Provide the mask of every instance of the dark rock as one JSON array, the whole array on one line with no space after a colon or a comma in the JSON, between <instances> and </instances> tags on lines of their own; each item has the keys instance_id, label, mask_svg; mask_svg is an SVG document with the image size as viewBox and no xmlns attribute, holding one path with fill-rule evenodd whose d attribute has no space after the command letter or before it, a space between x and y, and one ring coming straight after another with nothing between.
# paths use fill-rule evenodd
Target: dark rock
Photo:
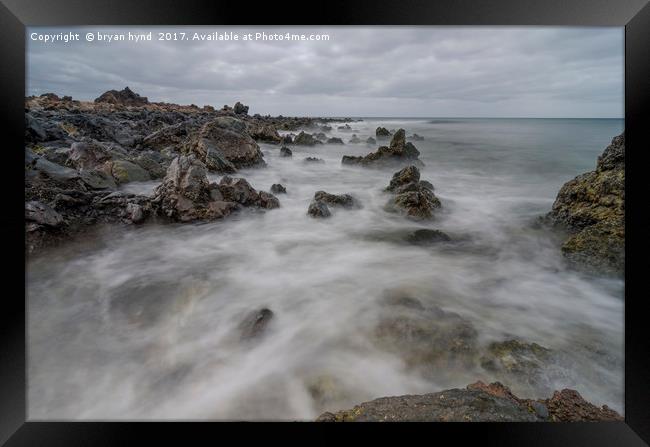
<instances>
[{"instance_id":1,"label":"dark rock","mask_svg":"<svg viewBox=\"0 0 650 447\"><path fill-rule=\"evenodd\" d=\"M375 139L372 137L368 137L366 141L367 144L371 145L375 145L377 143Z\"/></svg>"},{"instance_id":2,"label":"dark rock","mask_svg":"<svg viewBox=\"0 0 650 447\"><path fill-rule=\"evenodd\" d=\"M192 152L210 168L223 172L231 172L229 167L224 170L222 162L216 162L212 160L224 160L230 163L236 168L264 165L263 155L258 145L246 131L246 125L241 119L225 116L221 116L205 124L192 139L189 145L190 152ZM211 154L210 161L207 154Z\"/></svg>"},{"instance_id":3,"label":"dark rock","mask_svg":"<svg viewBox=\"0 0 650 447\"><path fill-rule=\"evenodd\" d=\"M415 231L407 237L407 241L413 244L418 245L428 245L437 243L442 242L447 242L452 240L448 235L443 232L439 230L427 229L420 229Z\"/></svg>"},{"instance_id":4,"label":"dark rock","mask_svg":"<svg viewBox=\"0 0 650 447\"><path fill-rule=\"evenodd\" d=\"M95 103L106 103L130 106L141 106L149 103L147 97L142 97L138 94L134 92L127 87L121 91L111 90L104 93L94 100Z\"/></svg>"},{"instance_id":5,"label":"dark rock","mask_svg":"<svg viewBox=\"0 0 650 447\"><path fill-rule=\"evenodd\" d=\"M535 413L529 412L527 407L508 398L493 395L485 391L473 389L451 389L439 392L421 395L409 395L379 398L356 406L351 409L321 415L317 420L321 422L529 422L544 421L545 419Z\"/></svg>"},{"instance_id":6,"label":"dark rock","mask_svg":"<svg viewBox=\"0 0 650 447\"><path fill-rule=\"evenodd\" d=\"M303 160L306 162L311 163L324 163L326 162L322 159L314 157L307 157Z\"/></svg>"},{"instance_id":7,"label":"dark rock","mask_svg":"<svg viewBox=\"0 0 650 447\"><path fill-rule=\"evenodd\" d=\"M207 177L207 171L205 165L192 154L177 157L171 163L162 184L155 189L153 202L159 206L162 213L172 219L180 221L207 220L225 217L238 208L238 204L233 201L225 201L221 195L220 188L215 184L209 184Z\"/></svg>"},{"instance_id":8,"label":"dark rock","mask_svg":"<svg viewBox=\"0 0 650 447\"><path fill-rule=\"evenodd\" d=\"M419 134L414 133L413 135L408 138L414 141L423 141L425 138L421 136L417 135Z\"/></svg>"},{"instance_id":9,"label":"dark rock","mask_svg":"<svg viewBox=\"0 0 650 447\"><path fill-rule=\"evenodd\" d=\"M63 217L48 205L37 201L30 201L25 204L25 219L36 223L40 225L44 225L52 227L57 227L63 224Z\"/></svg>"},{"instance_id":10,"label":"dark rock","mask_svg":"<svg viewBox=\"0 0 650 447\"><path fill-rule=\"evenodd\" d=\"M119 184L135 181L147 181L152 179L148 172L136 164L125 160L114 160L111 164L111 173L116 182Z\"/></svg>"},{"instance_id":11,"label":"dark rock","mask_svg":"<svg viewBox=\"0 0 650 447\"><path fill-rule=\"evenodd\" d=\"M340 206L346 208L358 208L361 206L358 202L354 197L349 194L345 194L337 195L331 194L324 191L319 191L315 193L314 198L315 201L320 201L332 206Z\"/></svg>"},{"instance_id":12,"label":"dark rock","mask_svg":"<svg viewBox=\"0 0 650 447\"><path fill-rule=\"evenodd\" d=\"M407 217L418 220L425 219L431 219L435 210L440 208L441 204L438 198L433 194L433 188L429 189L428 185L419 180L420 176L419 170L414 166L408 166L394 174L389 185L386 189L396 194L390 199L385 208L388 212L397 212L405 214Z\"/></svg>"},{"instance_id":13,"label":"dark rock","mask_svg":"<svg viewBox=\"0 0 650 447\"><path fill-rule=\"evenodd\" d=\"M105 172L97 169L87 170L82 169L79 173L82 181L89 187L92 189L113 189L117 186L113 177L109 175Z\"/></svg>"},{"instance_id":14,"label":"dark rock","mask_svg":"<svg viewBox=\"0 0 650 447\"><path fill-rule=\"evenodd\" d=\"M545 218L548 222L568 232L569 236L562 246L562 252L572 266L595 273L623 275L625 261L625 227L624 223L625 207L625 146L624 135L615 137L599 158L596 170L583 174L564 184L560 190L551 211Z\"/></svg>"},{"instance_id":15,"label":"dark rock","mask_svg":"<svg viewBox=\"0 0 650 447\"><path fill-rule=\"evenodd\" d=\"M420 179L420 173L418 168L414 166L408 166L394 174L386 190L389 191L394 191L398 188L406 184L412 183L417 184Z\"/></svg>"},{"instance_id":16,"label":"dark rock","mask_svg":"<svg viewBox=\"0 0 650 447\"><path fill-rule=\"evenodd\" d=\"M41 173L56 181L63 181L63 182L78 178L79 174L76 170L65 167L49 161L41 157L34 161L33 166L33 171Z\"/></svg>"},{"instance_id":17,"label":"dark rock","mask_svg":"<svg viewBox=\"0 0 650 447\"><path fill-rule=\"evenodd\" d=\"M247 115L248 113L249 107L244 105L237 101L233 108L234 113L238 115Z\"/></svg>"},{"instance_id":18,"label":"dark rock","mask_svg":"<svg viewBox=\"0 0 650 447\"><path fill-rule=\"evenodd\" d=\"M270 125L252 124L248 124L248 132L256 141L260 141L268 143L278 144L282 142L282 138L277 131L276 128Z\"/></svg>"},{"instance_id":19,"label":"dark rock","mask_svg":"<svg viewBox=\"0 0 650 447\"><path fill-rule=\"evenodd\" d=\"M355 134L354 133L349 141L349 143L354 144L360 143L361 141L357 135Z\"/></svg>"},{"instance_id":20,"label":"dark rock","mask_svg":"<svg viewBox=\"0 0 650 447\"><path fill-rule=\"evenodd\" d=\"M330 217L331 213L326 203L318 200L313 200L309 205L307 213L312 217L319 218L323 218Z\"/></svg>"},{"instance_id":21,"label":"dark rock","mask_svg":"<svg viewBox=\"0 0 650 447\"><path fill-rule=\"evenodd\" d=\"M291 157L292 155L292 151L288 148L284 146L280 149L280 153L282 157Z\"/></svg>"},{"instance_id":22,"label":"dark rock","mask_svg":"<svg viewBox=\"0 0 650 447\"><path fill-rule=\"evenodd\" d=\"M74 167L77 169L84 169L89 170L97 168L103 165L108 161L112 159L112 156L106 148L95 142L77 142L72 144L66 164Z\"/></svg>"},{"instance_id":23,"label":"dark rock","mask_svg":"<svg viewBox=\"0 0 650 447\"><path fill-rule=\"evenodd\" d=\"M341 138L335 137L331 137L333 138L329 138L327 141L328 144L344 144L343 140Z\"/></svg>"},{"instance_id":24,"label":"dark rock","mask_svg":"<svg viewBox=\"0 0 650 447\"><path fill-rule=\"evenodd\" d=\"M421 165L423 164L419 159L419 152L412 143L405 141L405 130L399 129L392 138L389 147L383 146L379 147L377 151L362 157L354 156L344 156L342 160L342 164L357 164L363 166L380 166L403 165L405 162L411 164L416 163Z\"/></svg>"},{"instance_id":25,"label":"dark rock","mask_svg":"<svg viewBox=\"0 0 650 447\"><path fill-rule=\"evenodd\" d=\"M283 185L279 184L273 184L270 189L272 193L277 194L282 193L286 193L286 189Z\"/></svg>"},{"instance_id":26,"label":"dark rock","mask_svg":"<svg viewBox=\"0 0 650 447\"><path fill-rule=\"evenodd\" d=\"M566 422L593 421L623 421L623 417L616 412L605 405L600 408L584 400L577 391L569 389L564 389L555 392L551 398L543 401L548 409L551 421Z\"/></svg>"},{"instance_id":27,"label":"dark rock","mask_svg":"<svg viewBox=\"0 0 650 447\"><path fill-rule=\"evenodd\" d=\"M391 305L385 308L374 333L375 341L379 347L393 353L402 358L407 368L415 368L427 377L438 377L457 368L470 367L477 352L477 333L472 324L457 314L444 311L436 306L421 307L416 305L402 306ZM413 298L409 296L408 304L413 304Z\"/></svg>"},{"instance_id":28,"label":"dark rock","mask_svg":"<svg viewBox=\"0 0 650 447\"><path fill-rule=\"evenodd\" d=\"M321 144L323 143L316 139L313 135L306 133L302 130L293 140L293 144L300 145L312 146L317 144Z\"/></svg>"},{"instance_id":29,"label":"dark rock","mask_svg":"<svg viewBox=\"0 0 650 447\"><path fill-rule=\"evenodd\" d=\"M240 336L242 340L249 340L261 336L267 329L270 322L274 315L274 314L270 309L264 308L252 312L247 315L240 324L239 327Z\"/></svg>"},{"instance_id":30,"label":"dark rock","mask_svg":"<svg viewBox=\"0 0 650 447\"><path fill-rule=\"evenodd\" d=\"M382 127L378 127L376 130L376 135L377 139L387 138L391 136L391 132L386 129L387 128Z\"/></svg>"}]
</instances>

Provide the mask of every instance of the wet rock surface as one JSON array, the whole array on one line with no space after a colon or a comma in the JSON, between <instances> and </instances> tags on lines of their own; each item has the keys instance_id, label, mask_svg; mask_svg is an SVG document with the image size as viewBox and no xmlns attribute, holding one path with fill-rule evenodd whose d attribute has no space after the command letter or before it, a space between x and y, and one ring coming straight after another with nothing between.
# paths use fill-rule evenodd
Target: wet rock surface
<instances>
[{"instance_id":1,"label":"wet rock surface","mask_svg":"<svg viewBox=\"0 0 650 447\"><path fill-rule=\"evenodd\" d=\"M404 168L394 174L386 190L394 194L389 200L385 207L386 211L400 213L414 220L424 220L433 218L435 210L441 208L440 200L435 196L431 183L424 181L420 181L420 173L417 167L412 165Z\"/></svg>"},{"instance_id":2,"label":"wet rock surface","mask_svg":"<svg viewBox=\"0 0 650 447\"><path fill-rule=\"evenodd\" d=\"M624 420L619 414L605 406L600 408L584 400L576 391L567 389L555 392L551 398L535 400L519 398L506 387L498 382L487 385L479 381L469 385L464 389L456 388L428 394L385 397L362 403L348 410L324 413L317 418L317 422L566 422L589 421L619 421Z\"/></svg>"},{"instance_id":3,"label":"wet rock surface","mask_svg":"<svg viewBox=\"0 0 650 447\"><path fill-rule=\"evenodd\" d=\"M546 215L546 221L568 232L568 237L562 245L562 253L571 265L589 272L609 274L623 276L625 261L624 251L625 231L624 221L625 209L625 138L623 134L614 138L598 159L596 170L580 175L562 186L553 205L551 212Z\"/></svg>"},{"instance_id":4,"label":"wet rock surface","mask_svg":"<svg viewBox=\"0 0 650 447\"><path fill-rule=\"evenodd\" d=\"M349 165L358 165L366 167L375 167L394 166L408 164L415 164L424 165L419 159L419 152L415 146L411 143L406 141L404 129L399 129L393 136L389 146L381 146L376 151L365 156L343 156L342 163Z\"/></svg>"},{"instance_id":5,"label":"wet rock surface","mask_svg":"<svg viewBox=\"0 0 650 447\"><path fill-rule=\"evenodd\" d=\"M263 167L265 163L257 141L268 144L292 141L291 137L281 137L277 131L316 127L335 120L324 118L314 118L249 115L249 107L240 103L219 109L209 106L201 107L152 102L127 87L122 90L109 90L92 102L79 101L51 93L25 98L25 189L26 219L28 223L27 250L31 253L43 247L59 243L99 223L143 223L159 217L183 222L224 217L243 205L269 209L279 206L277 198L269 193L256 191L245 199L235 193L247 190L243 182L235 180L213 185L203 178L204 170L232 175L242 168ZM120 192L121 187L132 182L145 182L158 179L161 183L153 198ZM240 201L223 198L224 193L235 194ZM55 226L46 224L56 215L60 216ZM283 146L282 156L291 156L291 150ZM188 157L192 153L195 161L179 160L179 156ZM169 169L174 163L172 177L167 176ZM45 213L48 208L57 214Z\"/></svg>"}]
</instances>

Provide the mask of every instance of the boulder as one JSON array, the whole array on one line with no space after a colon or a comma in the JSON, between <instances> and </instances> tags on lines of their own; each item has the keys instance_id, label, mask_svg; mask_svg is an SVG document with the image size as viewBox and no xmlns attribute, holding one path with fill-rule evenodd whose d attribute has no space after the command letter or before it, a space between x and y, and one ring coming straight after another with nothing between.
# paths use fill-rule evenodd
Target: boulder
<instances>
[{"instance_id":1,"label":"boulder","mask_svg":"<svg viewBox=\"0 0 650 447\"><path fill-rule=\"evenodd\" d=\"M432 184L429 188L430 183L421 182L419 170L414 166L408 166L394 174L389 185L386 190L395 194L389 200L385 207L385 211L401 213L412 219L419 220L432 218L435 210L441 208L441 204L438 198L434 195Z\"/></svg>"},{"instance_id":2,"label":"boulder","mask_svg":"<svg viewBox=\"0 0 650 447\"><path fill-rule=\"evenodd\" d=\"M238 115L247 115L249 110L249 106L244 105L238 101L234 106L233 108L233 112Z\"/></svg>"},{"instance_id":3,"label":"boulder","mask_svg":"<svg viewBox=\"0 0 650 447\"><path fill-rule=\"evenodd\" d=\"M330 217L331 213L326 203L318 200L313 200L310 204L308 208L307 214L312 217L317 218L323 218Z\"/></svg>"},{"instance_id":4,"label":"boulder","mask_svg":"<svg viewBox=\"0 0 650 447\"><path fill-rule=\"evenodd\" d=\"M254 124L248 123L248 132L254 140L269 143L276 144L280 144L282 141L282 137L278 133L275 127L268 125L264 125Z\"/></svg>"},{"instance_id":5,"label":"boulder","mask_svg":"<svg viewBox=\"0 0 650 447\"><path fill-rule=\"evenodd\" d=\"M624 223L625 207L625 145L624 134L615 137L599 158L595 170L578 176L561 187L551 211L545 219L553 225L562 229L569 234L562 246L562 252L571 265L580 269L599 274L623 275L625 260L625 227Z\"/></svg>"},{"instance_id":6,"label":"boulder","mask_svg":"<svg viewBox=\"0 0 650 447\"><path fill-rule=\"evenodd\" d=\"M355 134L354 133L349 141L349 143L354 144L360 143L361 141L357 135Z\"/></svg>"},{"instance_id":7,"label":"boulder","mask_svg":"<svg viewBox=\"0 0 650 447\"><path fill-rule=\"evenodd\" d=\"M99 190L104 189L113 189L117 187L117 186L113 177L105 172L101 170L95 169L87 170L83 169L79 171L81 180L90 188Z\"/></svg>"},{"instance_id":8,"label":"boulder","mask_svg":"<svg viewBox=\"0 0 650 447\"><path fill-rule=\"evenodd\" d=\"M314 196L314 200L323 202L331 206L339 206L345 208L360 208L360 204L354 197L349 194L345 194L337 195L328 193L324 191L317 191Z\"/></svg>"},{"instance_id":9,"label":"boulder","mask_svg":"<svg viewBox=\"0 0 650 447\"><path fill-rule=\"evenodd\" d=\"M142 106L148 104L149 102L147 97L143 97L132 91L127 85L122 91L110 90L104 93L94 100L95 103L106 103L129 106Z\"/></svg>"},{"instance_id":10,"label":"boulder","mask_svg":"<svg viewBox=\"0 0 650 447\"><path fill-rule=\"evenodd\" d=\"M116 182L120 184L136 181L147 181L152 179L148 172L136 164L125 160L114 160L111 164L111 173Z\"/></svg>"},{"instance_id":11,"label":"boulder","mask_svg":"<svg viewBox=\"0 0 650 447\"><path fill-rule=\"evenodd\" d=\"M414 141L423 141L425 138L415 133L413 135L408 138Z\"/></svg>"},{"instance_id":12,"label":"boulder","mask_svg":"<svg viewBox=\"0 0 650 447\"><path fill-rule=\"evenodd\" d=\"M155 156L155 152L152 153L143 153L138 156L134 160L135 164L147 171L152 179L157 179L165 177L166 170L160 162L160 158Z\"/></svg>"},{"instance_id":13,"label":"boulder","mask_svg":"<svg viewBox=\"0 0 650 447\"><path fill-rule=\"evenodd\" d=\"M284 146L280 149L280 153L282 157L291 157L292 155L292 151L288 148Z\"/></svg>"},{"instance_id":14,"label":"boulder","mask_svg":"<svg viewBox=\"0 0 650 447\"><path fill-rule=\"evenodd\" d=\"M95 142L89 141L91 142L76 142L72 144L70 150L66 164L74 167L77 169L84 169L88 170L98 168L103 165L108 161L112 159L112 156L106 148Z\"/></svg>"},{"instance_id":15,"label":"boulder","mask_svg":"<svg viewBox=\"0 0 650 447\"><path fill-rule=\"evenodd\" d=\"M286 193L286 189L283 185L279 184L273 184L270 189L271 192L275 194L284 193Z\"/></svg>"},{"instance_id":16,"label":"boulder","mask_svg":"<svg viewBox=\"0 0 650 447\"><path fill-rule=\"evenodd\" d=\"M31 201L26 203L25 204L25 220L33 222L37 224L52 227L59 227L64 221L62 216L48 205L38 201Z\"/></svg>"},{"instance_id":17,"label":"boulder","mask_svg":"<svg viewBox=\"0 0 650 447\"><path fill-rule=\"evenodd\" d=\"M330 144L344 144L343 140L340 138L336 137L332 137L332 138L327 139L327 143Z\"/></svg>"},{"instance_id":18,"label":"boulder","mask_svg":"<svg viewBox=\"0 0 650 447\"><path fill-rule=\"evenodd\" d=\"M227 116L221 116L203 125L196 135L189 142L189 151L193 153L211 169L221 172L231 172L227 162L235 168L239 168L265 165L262 152L257 144L247 132L245 123L239 119Z\"/></svg>"},{"instance_id":19,"label":"boulder","mask_svg":"<svg viewBox=\"0 0 650 447\"><path fill-rule=\"evenodd\" d=\"M386 139L390 137L391 136L391 132L385 128L383 127L377 127L375 132L377 139Z\"/></svg>"},{"instance_id":20,"label":"boulder","mask_svg":"<svg viewBox=\"0 0 650 447\"><path fill-rule=\"evenodd\" d=\"M184 222L196 220L210 220L224 217L240 207L236 202L224 200L219 187L215 183L209 184L207 177L207 170L205 166L194 154L177 156L171 163L161 185L154 190L153 203L157 205L162 213L169 218Z\"/></svg>"},{"instance_id":21,"label":"boulder","mask_svg":"<svg viewBox=\"0 0 650 447\"><path fill-rule=\"evenodd\" d=\"M304 132L305 131L301 131L293 140L293 144L297 145L301 145L312 146L318 144L322 144L322 142L321 142L312 135Z\"/></svg>"},{"instance_id":22,"label":"boulder","mask_svg":"<svg viewBox=\"0 0 650 447\"><path fill-rule=\"evenodd\" d=\"M375 145L376 143L376 142L375 138L371 137L368 137L366 141L367 144L370 145Z\"/></svg>"}]
</instances>

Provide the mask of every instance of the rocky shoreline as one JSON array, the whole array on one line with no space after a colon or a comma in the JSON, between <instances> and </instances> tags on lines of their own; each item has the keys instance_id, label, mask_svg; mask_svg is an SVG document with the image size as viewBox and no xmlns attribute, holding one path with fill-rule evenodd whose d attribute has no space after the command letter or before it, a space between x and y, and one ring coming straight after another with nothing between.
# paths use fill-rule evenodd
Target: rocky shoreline
<instances>
[{"instance_id":1,"label":"rocky shoreline","mask_svg":"<svg viewBox=\"0 0 650 447\"><path fill-rule=\"evenodd\" d=\"M341 123L337 130L351 133L350 143L374 147L379 142L388 143L363 156L343 156L341 163L353 169L389 168L395 171L386 178L383 210L413 221L434 221L445 205L434 193L434 184L420 177L420 153L413 143L424 139L417 134L407 137L404 129L377 128L374 137L360 138L350 119L279 117L248 115L249 107L239 103L221 108L154 103L128 89L106 91L93 102L82 102L52 94L25 98L25 194L26 250L30 255L70 239L98 224L140 225L148 222L184 223L222 219L242 209L263 213L281 207L280 195L288 189L276 182L267 191L257 190L245 179L237 176L239 169L266 167L260 143L274 144L282 157L293 157L291 147L344 143L341 138L327 137L333 123ZM551 363L571 364L565 353L556 352L538 344L514 338L482 344L472 323L461 315L424 304L416 297L397 291L380 298L381 315L371 335L374 344L383 351L395 354L411 369L426 377L445 370L447 366L479 365L488 377L527 383L534 389L544 388L552 374ZM620 415L606 407L599 408L585 401L575 390L555 391L550 399L520 399L502 384L477 382L464 389L453 389L430 394L380 398L343 411L322 414L318 421L378 421L382 420L463 421L553 421L620 420ZM571 266L594 273L621 274L624 266L624 138L621 134L602 154L595 171L579 176L562 187L550 213L541 221L568 237L560 249ZM304 214L318 220L365 207L353 191L332 193L318 189ZM253 311L240 323L241 338L251 343L263 335L275 314L272 308ZM419 228L399 240L404 243L424 246L453 243L454 238L439 230ZM159 180L151 196L128 193L119 188L128 182ZM325 163L320 158L308 157L299 163ZM219 182L209 181L211 172L222 175ZM315 395L327 394L314 385Z\"/></svg>"}]
</instances>

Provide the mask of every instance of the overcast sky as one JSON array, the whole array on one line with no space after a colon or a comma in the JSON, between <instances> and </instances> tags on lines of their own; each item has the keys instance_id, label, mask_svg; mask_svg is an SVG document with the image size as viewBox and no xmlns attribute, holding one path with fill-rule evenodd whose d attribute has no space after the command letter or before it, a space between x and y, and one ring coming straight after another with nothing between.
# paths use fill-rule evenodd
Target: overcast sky
<instances>
[{"instance_id":1,"label":"overcast sky","mask_svg":"<svg viewBox=\"0 0 650 447\"><path fill-rule=\"evenodd\" d=\"M83 100L92 100L107 90L128 87L150 100L221 107L239 101L249 105L251 114L341 116L428 117L623 117L624 28L474 27L284 27L269 28L213 27L133 27L53 28L31 27L27 31L27 96L51 92ZM241 37L248 33L329 34L329 41L157 41L158 31L184 33L191 39L194 33L233 32ZM153 32L151 42L86 42L85 33L129 33ZM71 31L80 34L81 41L48 43L31 40L31 33L66 33Z\"/></svg>"}]
</instances>

